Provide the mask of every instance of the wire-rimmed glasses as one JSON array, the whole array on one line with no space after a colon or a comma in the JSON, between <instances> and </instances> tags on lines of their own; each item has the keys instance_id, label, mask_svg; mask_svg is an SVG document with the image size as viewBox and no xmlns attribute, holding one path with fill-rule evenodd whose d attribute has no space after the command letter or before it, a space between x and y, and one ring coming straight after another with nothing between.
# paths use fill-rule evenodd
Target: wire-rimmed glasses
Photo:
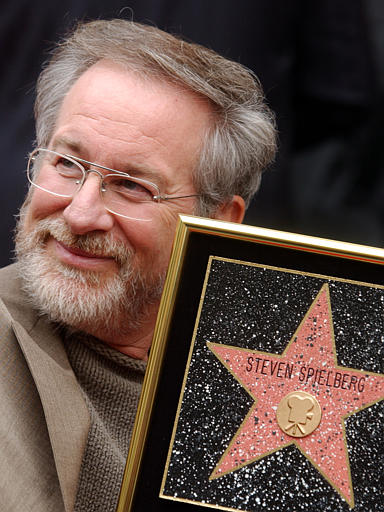
<instances>
[{"instance_id":1,"label":"wire-rimmed glasses","mask_svg":"<svg viewBox=\"0 0 384 512\"><path fill-rule=\"evenodd\" d=\"M161 195L159 187L155 184L144 179L131 176L127 173L122 172L76 157L43 148L37 148L29 156L27 171L28 180L34 186L57 197L73 198L83 185L89 173L96 173L100 178L100 194L106 209L112 213L127 218L133 217L130 213L132 206L138 203L150 203L199 196L195 194L176 196ZM96 169L102 169L103 173ZM134 217L137 217L137 211Z\"/></svg>"}]
</instances>

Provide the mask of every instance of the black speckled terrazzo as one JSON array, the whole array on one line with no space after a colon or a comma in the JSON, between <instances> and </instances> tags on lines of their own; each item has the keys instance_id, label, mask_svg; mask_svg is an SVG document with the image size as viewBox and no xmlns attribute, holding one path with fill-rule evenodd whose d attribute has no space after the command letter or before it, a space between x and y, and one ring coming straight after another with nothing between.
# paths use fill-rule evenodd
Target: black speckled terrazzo
<instances>
[{"instance_id":1,"label":"black speckled terrazzo","mask_svg":"<svg viewBox=\"0 0 384 512\"><path fill-rule=\"evenodd\" d=\"M207 347L207 342L277 354L284 351L324 283L328 283L333 320L337 361L339 366L380 374L384 374L384 288L325 278L213 258L211 265L183 398L163 492L168 498L229 509L250 511L320 512L342 512L351 510L350 506L295 445L288 446L216 479L210 480L210 476L255 401ZM345 422L345 428L354 498L354 511L359 512L384 512L384 402L381 401L348 417Z\"/></svg>"}]
</instances>

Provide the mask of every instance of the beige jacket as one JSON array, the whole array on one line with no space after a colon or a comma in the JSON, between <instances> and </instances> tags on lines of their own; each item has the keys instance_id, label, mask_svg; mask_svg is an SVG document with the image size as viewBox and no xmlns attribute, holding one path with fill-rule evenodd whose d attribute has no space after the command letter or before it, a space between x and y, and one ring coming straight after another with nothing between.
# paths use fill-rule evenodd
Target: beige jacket
<instances>
[{"instance_id":1,"label":"beige jacket","mask_svg":"<svg viewBox=\"0 0 384 512\"><path fill-rule=\"evenodd\" d=\"M68 361L62 342L50 323L31 309L20 287L16 264L0 270L0 361L0 511L5 512L69 512L73 510L81 462L89 428L89 415L78 384Z\"/></svg>"}]
</instances>

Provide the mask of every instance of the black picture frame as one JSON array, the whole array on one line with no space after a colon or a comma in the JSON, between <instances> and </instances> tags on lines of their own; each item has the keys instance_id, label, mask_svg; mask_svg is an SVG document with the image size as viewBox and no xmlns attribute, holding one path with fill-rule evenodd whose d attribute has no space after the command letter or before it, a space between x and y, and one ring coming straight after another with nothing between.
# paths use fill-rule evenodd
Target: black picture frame
<instances>
[{"instance_id":1,"label":"black picture frame","mask_svg":"<svg viewBox=\"0 0 384 512\"><path fill-rule=\"evenodd\" d=\"M357 466L364 466L364 477L354 475L355 468L351 468L351 478L356 489L353 501L344 499L321 475L319 487L316 470L301 453L297 456L294 445L285 449L283 458L271 462L264 481L260 482L260 470L255 485L260 487L260 497L253 498L252 505L242 502L219 500L215 502L200 489L207 489L207 474L197 469L200 478L204 478L204 485L195 483L193 490L172 490L177 496L164 496L164 489L180 416L181 402L189 373L196 335L205 308L204 301L212 261L223 262L236 270L225 277L227 290L235 289L239 269L262 269L270 275L285 278L291 288L302 282L336 282L336 289L349 286L353 290L361 288L368 295L363 297L365 318L371 313L379 315L377 300L384 300L384 249L376 248L189 216L180 216L172 254L159 312L129 453L117 512L129 512L198 511L207 509L256 511L263 510L347 511L353 508L358 512L375 510L384 491L383 473L384 431L384 402L380 402L369 408L369 418L365 420L371 429L375 448L365 449L367 434L362 431L361 437L351 441ZM337 351L342 353L345 346L342 365L380 375L384 374L384 338L379 335L373 343L372 327L367 343L356 338L351 347L344 339L337 340ZM257 285L270 302L283 295L278 280L272 285L269 277ZM219 315L218 310L230 306L232 298L227 301L219 296L210 300L211 316ZM235 415L246 413L251 403L244 390L235 401L239 409ZM281 353L294 331L293 327L285 326L286 332L273 353ZM309 475L307 481L299 482L296 496L292 483L299 474L297 469L301 465ZM292 313L294 323L304 315L315 295L312 291L312 298L300 312ZM247 325L247 312L244 319L234 318L233 325ZM285 465L284 460L291 467L296 468L296 476ZM187 492L204 495L190 499ZM218 268L217 284L224 281ZM242 278L244 287L249 277L246 273ZM281 321L284 314L279 312L275 317ZM233 492L234 479L227 493ZM285 498L277 491L284 489ZM243 418L238 418L234 423L240 424ZM187 476L183 485L189 487ZM201 374L201 383L204 378L204 367ZM291 299L298 301L299 294ZM261 350L256 346L246 348ZM348 315L354 315L352 308Z\"/></svg>"}]
</instances>

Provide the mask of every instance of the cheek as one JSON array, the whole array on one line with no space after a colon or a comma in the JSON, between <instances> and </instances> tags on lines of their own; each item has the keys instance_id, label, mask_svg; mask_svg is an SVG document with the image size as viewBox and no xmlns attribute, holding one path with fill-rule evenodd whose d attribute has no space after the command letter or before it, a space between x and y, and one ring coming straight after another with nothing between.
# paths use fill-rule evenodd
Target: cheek
<instances>
[{"instance_id":1,"label":"cheek","mask_svg":"<svg viewBox=\"0 0 384 512\"><path fill-rule=\"evenodd\" d=\"M154 234L153 239L156 240L157 246L152 248L156 254L157 251L159 259L161 259L163 267L167 267L171 253L177 225L179 217L178 213L175 211L168 211L165 215L159 212L157 225L154 230Z\"/></svg>"},{"instance_id":2,"label":"cheek","mask_svg":"<svg viewBox=\"0 0 384 512\"><path fill-rule=\"evenodd\" d=\"M131 221L127 220L119 223L126 238L130 241L136 252L139 258L146 260L150 264L165 267L168 263L178 218L178 215L167 216L163 216L160 211L156 214L150 222Z\"/></svg>"},{"instance_id":3,"label":"cheek","mask_svg":"<svg viewBox=\"0 0 384 512\"><path fill-rule=\"evenodd\" d=\"M53 196L43 191L36 189L33 192L28 208L28 216L31 220L34 219L42 219L53 214L58 211L63 210L68 204L68 199L59 197Z\"/></svg>"},{"instance_id":4,"label":"cheek","mask_svg":"<svg viewBox=\"0 0 384 512\"><path fill-rule=\"evenodd\" d=\"M153 220L149 222L125 219L122 220L118 219L118 223L119 223L125 239L128 240L133 247L135 252L139 254L141 258L149 259L150 256L160 252L161 240L161 236L156 222Z\"/></svg>"},{"instance_id":5,"label":"cheek","mask_svg":"<svg viewBox=\"0 0 384 512\"><path fill-rule=\"evenodd\" d=\"M35 227L35 225L38 221L55 214L56 212L61 211L67 206L68 200L64 198L55 197L37 189L34 189L32 193L31 197L26 206L26 213L24 225L27 230Z\"/></svg>"}]
</instances>

